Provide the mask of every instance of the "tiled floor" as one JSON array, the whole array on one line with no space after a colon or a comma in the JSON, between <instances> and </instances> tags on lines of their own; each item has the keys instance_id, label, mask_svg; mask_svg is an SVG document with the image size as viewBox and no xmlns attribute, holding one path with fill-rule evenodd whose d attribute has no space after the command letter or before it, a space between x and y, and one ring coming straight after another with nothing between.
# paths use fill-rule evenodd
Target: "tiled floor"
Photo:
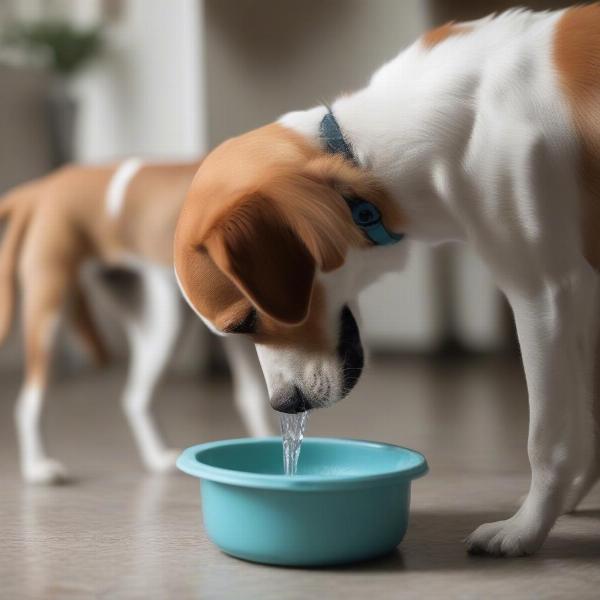
<instances>
[{"instance_id":1,"label":"tiled floor","mask_svg":"<svg viewBox=\"0 0 600 600\"><path fill-rule=\"evenodd\" d=\"M540 554L522 559L496 559L467 556L461 540L480 523L509 515L528 486L528 467L525 453L526 399L521 373L514 362L481 359L465 362L433 363L422 360L397 359L374 364L351 397L335 408L312 415L307 434L369 438L411 446L427 454L432 471L415 485L410 529L398 552L382 560L343 568L311 570L274 568L247 563L222 555L205 537L199 518L197 481L181 474L154 476L143 473L117 404L123 376L122 370L96 371L57 381L52 390L47 417L49 445L56 457L65 461L77 479L72 484L53 488L35 488L22 485L17 472L11 405L19 384L15 376L1 375L0 395L0 596L1 600L69 598L143 599L228 598L234 599L335 598L512 598L600 598L600 489L593 492L577 515L562 517ZM161 388L158 411L171 441L179 446L244 434L232 407L228 381L222 380L203 384L170 377Z\"/></svg>"}]
</instances>

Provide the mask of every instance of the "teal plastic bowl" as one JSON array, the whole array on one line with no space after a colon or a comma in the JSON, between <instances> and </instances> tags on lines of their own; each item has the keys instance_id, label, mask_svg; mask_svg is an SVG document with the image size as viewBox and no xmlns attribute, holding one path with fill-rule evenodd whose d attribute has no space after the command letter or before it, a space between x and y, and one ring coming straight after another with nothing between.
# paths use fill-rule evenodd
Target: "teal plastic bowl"
<instances>
[{"instance_id":1,"label":"teal plastic bowl","mask_svg":"<svg viewBox=\"0 0 600 600\"><path fill-rule=\"evenodd\" d=\"M408 525L411 480L426 474L428 468L424 456L412 450L392 445L366 441L324 438L306 438L302 445L297 475L291 477L283 474L281 438L242 438L193 446L183 452L176 463L179 469L201 479L201 503L205 529L210 539L227 554L255 562L294 566L313 566L346 563L369 559L391 552L402 540Z\"/></svg>"}]
</instances>

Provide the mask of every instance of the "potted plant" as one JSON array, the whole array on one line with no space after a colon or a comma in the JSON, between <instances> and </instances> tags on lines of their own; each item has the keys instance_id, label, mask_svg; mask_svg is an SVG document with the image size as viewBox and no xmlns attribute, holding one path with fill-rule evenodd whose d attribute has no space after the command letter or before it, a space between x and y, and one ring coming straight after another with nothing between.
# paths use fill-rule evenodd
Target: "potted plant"
<instances>
[{"instance_id":1,"label":"potted plant","mask_svg":"<svg viewBox=\"0 0 600 600\"><path fill-rule=\"evenodd\" d=\"M51 140L54 148L55 161L57 165L73 159L73 144L77 105L75 100L69 91L68 81L98 54L102 45L102 33L100 27L86 28L75 27L69 21L42 21L25 24L14 24L5 31L2 37L2 47L18 55L20 62L41 66L51 74L52 80L48 101L48 114Z\"/></svg>"}]
</instances>

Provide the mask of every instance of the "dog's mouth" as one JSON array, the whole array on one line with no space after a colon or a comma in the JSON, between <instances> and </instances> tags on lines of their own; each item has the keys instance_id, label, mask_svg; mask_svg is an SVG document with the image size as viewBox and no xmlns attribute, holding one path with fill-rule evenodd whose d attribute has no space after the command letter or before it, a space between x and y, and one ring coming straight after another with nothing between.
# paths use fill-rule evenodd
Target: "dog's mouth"
<instances>
[{"instance_id":1,"label":"dog's mouth","mask_svg":"<svg viewBox=\"0 0 600 600\"><path fill-rule=\"evenodd\" d=\"M340 318L340 331L337 352L342 364L342 398L346 396L353 388L359 379L363 369L364 363L364 352L360 338L360 334L358 326L353 314L347 305L343 307Z\"/></svg>"},{"instance_id":2,"label":"dog's mouth","mask_svg":"<svg viewBox=\"0 0 600 600\"><path fill-rule=\"evenodd\" d=\"M327 391L322 390L315 395L304 391L302 385L291 382L289 386L284 386L273 394L270 401L272 406L276 411L284 413L298 413L317 408L325 407L344 398L353 389L360 377L364 364L364 354L357 322L348 306L344 306L340 315L340 325L338 341L336 351L341 369L341 378L340 395L332 398L330 394L332 385L328 382L321 382L321 388L326 387Z\"/></svg>"}]
</instances>

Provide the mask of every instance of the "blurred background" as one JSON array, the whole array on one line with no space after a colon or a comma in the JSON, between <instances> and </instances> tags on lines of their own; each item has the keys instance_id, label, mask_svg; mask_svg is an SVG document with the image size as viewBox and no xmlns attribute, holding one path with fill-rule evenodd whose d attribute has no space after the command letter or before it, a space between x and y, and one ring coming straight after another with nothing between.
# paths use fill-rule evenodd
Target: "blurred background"
<instances>
[{"instance_id":1,"label":"blurred background","mask_svg":"<svg viewBox=\"0 0 600 600\"><path fill-rule=\"evenodd\" d=\"M472 19L512 5L505 1L383 0L203 0L2 0L0 7L0 132L0 192L66 161L101 162L132 155L169 160L198 156L227 138L273 120L286 111L308 107L364 85L372 71L425 30L450 19ZM390 276L366 292L362 300L365 340L374 353L438 354L444 352L498 353L515 348L510 313L481 264L469 250L457 246L438 249L417 247L405 273ZM199 324L191 325L182 350L174 361L177 368L194 369L218 359L218 350ZM117 354L123 354L124 342L100 306L95 306L105 333ZM18 339L0 350L0 369L20 365ZM546 8L570 4L565 2L530 2L531 7ZM69 350L62 351L63 361L77 360Z\"/></svg>"},{"instance_id":2,"label":"blurred background","mask_svg":"<svg viewBox=\"0 0 600 600\"><path fill-rule=\"evenodd\" d=\"M288 110L308 107L365 84L371 72L425 30L446 20L475 18L510 5L506 2L411 0L302 0L204 0L2 0L0 7L0 132L0 192L66 161L100 162L131 155L170 160L198 156L228 137L269 122ZM417 248L405 274L391 275L363 295L364 337L374 353L438 354L442 351L492 353L514 348L510 315L480 262L467 250L458 247L437 249ZM190 325L183 352L174 360L176 367L194 370L219 354L199 324ZM19 368L18 334L0 353L0 368ZM123 339L99 306L95 306L106 334L118 354L123 352ZM72 352L62 350L63 361L76 360ZM538 2L546 8L554 3Z\"/></svg>"}]
</instances>

